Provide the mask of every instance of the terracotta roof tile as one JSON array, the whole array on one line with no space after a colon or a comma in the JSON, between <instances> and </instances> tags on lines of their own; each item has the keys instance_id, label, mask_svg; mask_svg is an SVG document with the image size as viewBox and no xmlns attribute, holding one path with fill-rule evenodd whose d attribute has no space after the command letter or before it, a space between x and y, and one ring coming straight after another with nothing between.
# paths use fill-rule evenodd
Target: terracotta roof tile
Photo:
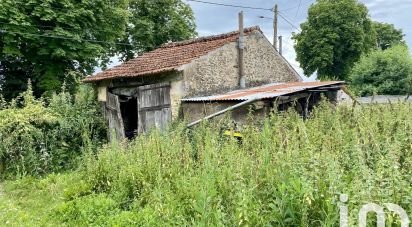
<instances>
[{"instance_id":1,"label":"terracotta roof tile","mask_svg":"<svg viewBox=\"0 0 412 227\"><path fill-rule=\"evenodd\" d=\"M237 40L239 36L239 31L218 35L198 38L186 41L169 43L162 45L161 47L122 64L94 75L86 77L82 82L95 82L110 79L135 77L173 71L177 70L181 66L189 63L193 60L205 55L214 50ZM245 35L247 35L254 31L262 32L259 27L251 27L245 29Z\"/></svg>"}]
</instances>

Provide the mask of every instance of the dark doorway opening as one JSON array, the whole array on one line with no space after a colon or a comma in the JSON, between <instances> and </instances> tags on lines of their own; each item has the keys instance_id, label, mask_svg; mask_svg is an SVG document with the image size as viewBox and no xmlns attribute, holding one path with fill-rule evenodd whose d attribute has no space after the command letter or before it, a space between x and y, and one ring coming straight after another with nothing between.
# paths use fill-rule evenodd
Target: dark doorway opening
<instances>
[{"instance_id":1,"label":"dark doorway opening","mask_svg":"<svg viewBox=\"0 0 412 227\"><path fill-rule=\"evenodd\" d=\"M121 113L123 121L125 133L125 136L129 139L130 139L134 138L137 133L138 123L137 101L137 98L133 97L124 96L120 96L120 103Z\"/></svg>"}]
</instances>

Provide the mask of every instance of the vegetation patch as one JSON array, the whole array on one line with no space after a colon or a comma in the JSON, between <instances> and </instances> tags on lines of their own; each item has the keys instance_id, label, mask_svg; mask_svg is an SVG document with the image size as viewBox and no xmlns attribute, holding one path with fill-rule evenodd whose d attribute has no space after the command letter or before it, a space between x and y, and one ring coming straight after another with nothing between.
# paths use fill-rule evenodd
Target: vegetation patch
<instances>
[{"instance_id":1,"label":"vegetation patch","mask_svg":"<svg viewBox=\"0 0 412 227\"><path fill-rule=\"evenodd\" d=\"M77 95L73 96L66 92L54 95L49 100L39 99L34 99L30 85L29 89L17 98L8 103L3 101L0 110L0 168L1 178L17 178L27 175L36 176L66 170L75 167L84 152L92 152L101 143L105 141L106 133L104 122L100 117L100 113L95 101L94 91L86 87L80 87Z\"/></svg>"},{"instance_id":2,"label":"vegetation patch","mask_svg":"<svg viewBox=\"0 0 412 227\"><path fill-rule=\"evenodd\" d=\"M79 176L74 173L69 174L52 174L42 179L37 179L30 177L26 177L22 179L13 181L7 181L0 183L0 226L57 226L61 224L58 220L54 219L52 215L55 209L64 202L64 193L65 189L79 180Z\"/></svg>"},{"instance_id":3,"label":"vegetation patch","mask_svg":"<svg viewBox=\"0 0 412 227\"><path fill-rule=\"evenodd\" d=\"M412 108L411 104L377 105L353 109L347 107L331 108L324 105L317 109L309 120L304 120L295 113L274 114L260 127L250 126L243 131L244 137L242 141L222 137L216 125L204 125L192 131L188 131L183 124L165 133L155 132L146 136L141 136L131 143L112 144L107 146L96 156L89 156L79 173L82 180L70 193L66 193L66 201L58 207L54 214L60 221L69 225L74 224L121 225L247 225L300 226L330 226L339 224L339 195L343 193L349 196L350 225L356 225L360 206L370 202L381 204L388 202L398 204L411 213L412 122L410 112ZM388 215L387 224L399 224L395 215Z\"/></svg>"}]
</instances>

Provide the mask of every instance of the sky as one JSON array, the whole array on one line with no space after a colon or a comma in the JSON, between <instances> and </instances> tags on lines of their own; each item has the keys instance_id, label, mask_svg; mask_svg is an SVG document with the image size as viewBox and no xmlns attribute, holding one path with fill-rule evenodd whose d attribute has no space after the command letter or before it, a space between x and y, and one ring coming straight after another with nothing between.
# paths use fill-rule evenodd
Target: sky
<instances>
[{"instance_id":1,"label":"sky","mask_svg":"<svg viewBox=\"0 0 412 227\"><path fill-rule=\"evenodd\" d=\"M239 8L220 6L188 1L186 0L191 6L194 12L196 18L197 30L199 36L213 35L233 31L238 29L238 13L242 10L244 13L244 23L246 27L258 25L270 41L273 40L273 12L266 10L243 9ZM281 18L279 18L279 28L278 35L283 35L283 55L303 77L303 70L299 67L299 63L295 60L296 56L293 46L293 41L291 40L292 32L297 32L296 27L306 20L309 6L315 2L315 0L202 0L202 1L219 3L224 4L237 5L268 9L273 7L277 2L280 13L294 25L291 25ZM376 21L391 23L395 25L395 27L403 30L408 46L412 48L412 0L359 0L368 7L371 18ZM314 74L312 77L304 79L309 81L317 79ZM260 18L261 15L268 18Z\"/></svg>"}]
</instances>

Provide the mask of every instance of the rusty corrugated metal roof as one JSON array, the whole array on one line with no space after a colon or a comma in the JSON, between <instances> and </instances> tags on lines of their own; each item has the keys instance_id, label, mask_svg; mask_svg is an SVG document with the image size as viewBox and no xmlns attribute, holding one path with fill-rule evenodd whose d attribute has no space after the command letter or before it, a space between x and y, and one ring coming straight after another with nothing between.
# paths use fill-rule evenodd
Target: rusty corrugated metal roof
<instances>
[{"instance_id":1,"label":"rusty corrugated metal roof","mask_svg":"<svg viewBox=\"0 0 412 227\"><path fill-rule=\"evenodd\" d=\"M254 99L268 99L286 95L307 90L325 87L333 85L342 85L345 83L342 81L329 81L325 82L303 82L281 83L269 84L264 86L251 88L229 92L225 94L210 96L181 99L185 102L220 101L244 101Z\"/></svg>"}]
</instances>

